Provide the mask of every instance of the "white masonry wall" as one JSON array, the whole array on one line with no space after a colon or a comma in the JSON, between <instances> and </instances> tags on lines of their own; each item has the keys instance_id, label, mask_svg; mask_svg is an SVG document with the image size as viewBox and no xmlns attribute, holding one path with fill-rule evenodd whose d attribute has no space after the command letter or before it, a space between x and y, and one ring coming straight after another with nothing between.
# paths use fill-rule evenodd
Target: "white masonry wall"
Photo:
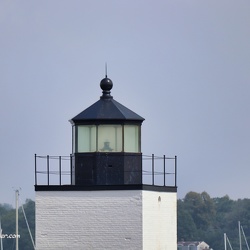
<instances>
[{"instance_id":1,"label":"white masonry wall","mask_svg":"<svg viewBox=\"0 0 250 250\"><path fill-rule=\"evenodd\" d=\"M88 250L92 249L96 250L113 249L115 250L142 249L142 197L140 189L132 191L48 191L44 192L40 191L36 191L36 250L65 250L63 249Z\"/></svg>"},{"instance_id":2,"label":"white masonry wall","mask_svg":"<svg viewBox=\"0 0 250 250\"><path fill-rule=\"evenodd\" d=\"M177 194L175 193L158 192L148 191L143 191L143 250L177 250Z\"/></svg>"},{"instance_id":3,"label":"white masonry wall","mask_svg":"<svg viewBox=\"0 0 250 250\"><path fill-rule=\"evenodd\" d=\"M154 250L162 249L173 250L177 249L176 201L176 193L170 193L136 190L117 190L113 191L36 191L36 250L62 250L66 249L89 250L89 249L100 250L110 249L115 250L131 250L135 249Z\"/></svg>"}]
</instances>

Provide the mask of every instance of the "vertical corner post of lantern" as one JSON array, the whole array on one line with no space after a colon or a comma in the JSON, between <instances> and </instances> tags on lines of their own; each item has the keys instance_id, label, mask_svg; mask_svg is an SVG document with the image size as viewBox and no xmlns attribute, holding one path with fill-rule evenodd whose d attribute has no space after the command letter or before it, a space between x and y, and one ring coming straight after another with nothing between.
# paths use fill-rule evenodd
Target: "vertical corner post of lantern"
<instances>
[{"instance_id":1,"label":"vertical corner post of lantern","mask_svg":"<svg viewBox=\"0 0 250 250\"><path fill-rule=\"evenodd\" d=\"M36 160L37 156L35 153L35 185L37 185L37 163Z\"/></svg>"},{"instance_id":2,"label":"vertical corner post of lantern","mask_svg":"<svg viewBox=\"0 0 250 250\"><path fill-rule=\"evenodd\" d=\"M177 156L175 156L175 187L177 187Z\"/></svg>"}]
</instances>

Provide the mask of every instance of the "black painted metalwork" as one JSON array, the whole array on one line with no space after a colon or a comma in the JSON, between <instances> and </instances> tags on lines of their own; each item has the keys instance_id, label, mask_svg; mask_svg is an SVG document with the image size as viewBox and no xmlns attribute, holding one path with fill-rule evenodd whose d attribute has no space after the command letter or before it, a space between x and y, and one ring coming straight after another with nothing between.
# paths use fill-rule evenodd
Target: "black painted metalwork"
<instances>
[{"instance_id":1,"label":"black painted metalwork","mask_svg":"<svg viewBox=\"0 0 250 250\"><path fill-rule=\"evenodd\" d=\"M61 184L61 156L59 156L59 168L60 182L60 186Z\"/></svg>"},{"instance_id":2,"label":"black painted metalwork","mask_svg":"<svg viewBox=\"0 0 250 250\"><path fill-rule=\"evenodd\" d=\"M145 118L143 118L134 112L113 99L111 95L111 90L113 86L113 81L106 76L100 83L100 86L102 90L102 95L98 101L70 120L71 123L74 128L72 137L73 141L73 152L72 173L71 177L73 185L109 185L142 184L142 155L140 151L141 135L140 133L141 125ZM121 125L122 133L119 139L122 140L122 149L114 152L113 147L110 147L109 141L104 141L103 147L97 148L99 136L98 132L102 125ZM82 151L78 150L78 144L79 136L78 129L80 129L82 125L88 125L95 126L96 130L96 144L95 149L90 152ZM139 145L137 151L133 152L125 152L124 148L124 126L129 125L137 126L138 130L138 138L135 139Z\"/></svg>"},{"instance_id":3,"label":"black painted metalwork","mask_svg":"<svg viewBox=\"0 0 250 250\"><path fill-rule=\"evenodd\" d=\"M154 185L154 154L152 154L152 185Z\"/></svg>"},{"instance_id":4,"label":"black painted metalwork","mask_svg":"<svg viewBox=\"0 0 250 250\"><path fill-rule=\"evenodd\" d=\"M75 173L73 156L40 156L35 153L35 186L91 186L89 187L98 186L107 186L142 185L172 187L177 187L177 157L165 157L167 156L160 157L153 155L150 156L138 154L136 159L134 155L117 153L115 157L114 154L109 155L105 153L98 153L95 155L89 153L89 158L85 156L82 159L85 167L92 164L96 161L102 162L99 170L93 169L93 172L83 168L80 172ZM118 159L125 159L125 162L120 161L120 165L113 173L112 171L115 166L109 166L112 162L117 163ZM138 161L133 164L128 160L129 165L126 165L126 157ZM107 161L106 157L113 157L112 161ZM166 176L169 176L171 182L166 182ZM134 166L141 166L141 168L135 169ZM75 175L80 178L74 180ZM89 159L89 163L84 161ZM158 169L162 166L162 170ZM167 168L167 162L169 163Z\"/></svg>"},{"instance_id":5,"label":"black painted metalwork","mask_svg":"<svg viewBox=\"0 0 250 250\"><path fill-rule=\"evenodd\" d=\"M73 183L73 166L72 155L70 155L70 172L71 176L70 181L71 179L71 186Z\"/></svg>"},{"instance_id":6,"label":"black painted metalwork","mask_svg":"<svg viewBox=\"0 0 250 250\"><path fill-rule=\"evenodd\" d=\"M93 190L96 188L111 189L115 187L123 188L140 187L146 188L151 187L164 187L164 190L176 190L177 186L177 179L176 175L177 169L177 158L158 157L153 154L149 156L142 155L141 150L141 125L145 119L113 99L111 95L111 91L113 83L107 76L99 82L102 90L102 95L98 101L86 109L70 120L72 127L72 155L68 156L39 156L35 154L35 183L36 189L46 189L50 187L55 189L67 186L68 190L74 190L79 188ZM117 127L121 127L121 135L117 141L122 141L120 150L114 151L112 146L110 147L109 141L101 141L105 146L98 148L98 129L109 125ZM78 141L83 142L91 140L79 133L77 129L95 126L96 146L90 149L84 149L78 150ZM127 152L125 150L125 127L129 125L138 129L135 137L137 148ZM167 166L166 160L174 160L173 166ZM46 164L42 159L47 159ZM169 176L174 177L170 180L169 180ZM90 138L93 135L89 133Z\"/></svg>"},{"instance_id":7,"label":"black painted metalwork","mask_svg":"<svg viewBox=\"0 0 250 250\"><path fill-rule=\"evenodd\" d=\"M100 86L103 91L103 95L101 96L99 101L96 102L92 105L86 109L70 120L71 123L75 125L80 124L89 124L87 123L101 124L112 123L110 124L119 123L130 122L134 121L136 123L141 124L145 119L134 112L113 99L114 98L110 95L113 84L111 80L107 77L101 80Z\"/></svg>"},{"instance_id":8,"label":"black painted metalwork","mask_svg":"<svg viewBox=\"0 0 250 250\"><path fill-rule=\"evenodd\" d=\"M94 153L74 153L75 161L75 170L74 168L75 182L72 184L79 185L111 185L134 184L142 184L142 153L126 153L122 152L118 153L108 153L96 152Z\"/></svg>"},{"instance_id":9,"label":"black painted metalwork","mask_svg":"<svg viewBox=\"0 0 250 250\"><path fill-rule=\"evenodd\" d=\"M166 184L166 157L164 154L163 158L164 162L164 187ZM176 187L176 182L175 185Z\"/></svg>"},{"instance_id":10,"label":"black painted metalwork","mask_svg":"<svg viewBox=\"0 0 250 250\"><path fill-rule=\"evenodd\" d=\"M37 185L37 162L36 164L37 157L35 153L35 185Z\"/></svg>"},{"instance_id":11,"label":"black painted metalwork","mask_svg":"<svg viewBox=\"0 0 250 250\"><path fill-rule=\"evenodd\" d=\"M86 186L66 185L35 185L35 191L91 191L110 190L145 190L161 192L177 192L177 187L175 186L159 186L144 184L138 184L136 185L106 185Z\"/></svg>"},{"instance_id":12,"label":"black painted metalwork","mask_svg":"<svg viewBox=\"0 0 250 250\"><path fill-rule=\"evenodd\" d=\"M49 155L47 155L47 172L50 173L49 166ZM48 184L49 186L49 176L50 176L48 173L47 178Z\"/></svg>"},{"instance_id":13,"label":"black painted metalwork","mask_svg":"<svg viewBox=\"0 0 250 250\"><path fill-rule=\"evenodd\" d=\"M177 156L175 156L175 186L177 186Z\"/></svg>"}]
</instances>

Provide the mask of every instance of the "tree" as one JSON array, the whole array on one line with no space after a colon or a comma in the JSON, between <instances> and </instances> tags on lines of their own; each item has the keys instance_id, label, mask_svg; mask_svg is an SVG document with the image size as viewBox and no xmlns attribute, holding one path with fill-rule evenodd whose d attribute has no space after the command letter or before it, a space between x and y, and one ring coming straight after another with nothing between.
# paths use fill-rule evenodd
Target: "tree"
<instances>
[{"instance_id":1,"label":"tree","mask_svg":"<svg viewBox=\"0 0 250 250\"><path fill-rule=\"evenodd\" d=\"M191 192L187 193L184 199L185 206L192 217L195 223L198 230L205 230L210 227L211 227L215 218L215 209L213 201L210 197L206 192L202 192L201 194L194 192Z\"/></svg>"},{"instance_id":2,"label":"tree","mask_svg":"<svg viewBox=\"0 0 250 250\"><path fill-rule=\"evenodd\" d=\"M177 212L178 216L177 225L177 229L178 241L192 240L196 240L198 236L197 228L191 215L185 208L184 202L182 200L178 200L177 203Z\"/></svg>"},{"instance_id":3,"label":"tree","mask_svg":"<svg viewBox=\"0 0 250 250\"><path fill-rule=\"evenodd\" d=\"M8 207L0 205L0 215L2 219L1 224L3 231L2 233L6 235L11 235L15 234L16 218L16 214L15 209ZM19 236L20 234L19 243L19 249L22 250L29 250L34 249L30 237L25 220L22 209L20 207L19 209ZM25 204L23 205L29 225L33 235L34 237L35 227L35 205L34 201L30 200L26 200ZM14 247L16 243L16 239L12 238L3 238L3 243L4 249L14 249Z\"/></svg>"},{"instance_id":4,"label":"tree","mask_svg":"<svg viewBox=\"0 0 250 250\"><path fill-rule=\"evenodd\" d=\"M205 241L214 249L224 249L224 233L226 233L229 238L232 245L233 249L237 249L239 246L239 242L238 221L240 221L248 241L250 241L250 199L240 199L236 201L230 199L227 195L221 198L212 198L205 192L200 193L192 192L188 192L183 200L178 200L177 207L178 205L178 240L180 241L183 239L187 241L193 240L198 241ZM243 250L245 243L242 237Z\"/></svg>"}]
</instances>

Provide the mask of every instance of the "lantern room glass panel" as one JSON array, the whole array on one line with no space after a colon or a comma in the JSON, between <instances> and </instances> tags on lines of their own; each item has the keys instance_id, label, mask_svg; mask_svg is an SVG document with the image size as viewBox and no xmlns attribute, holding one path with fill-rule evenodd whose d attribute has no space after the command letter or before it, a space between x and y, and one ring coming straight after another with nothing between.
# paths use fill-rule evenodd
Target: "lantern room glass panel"
<instances>
[{"instance_id":1,"label":"lantern room glass panel","mask_svg":"<svg viewBox=\"0 0 250 250\"><path fill-rule=\"evenodd\" d=\"M121 152L122 150L122 126L120 125L99 125L98 128L98 151L103 152Z\"/></svg>"},{"instance_id":2,"label":"lantern room glass panel","mask_svg":"<svg viewBox=\"0 0 250 250\"><path fill-rule=\"evenodd\" d=\"M79 125L77 128L77 151L80 152L95 152L96 150L96 126L92 125Z\"/></svg>"},{"instance_id":3,"label":"lantern room glass panel","mask_svg":"<svg viewBox=\"0 0 250 250\"><path fill-rule=\"evenodd\" d=\"M139 126L135 125L124 125L124 152L133 152L137 153L140 152L140 145L139 130Z\"/></svg>"}]
</instances>

